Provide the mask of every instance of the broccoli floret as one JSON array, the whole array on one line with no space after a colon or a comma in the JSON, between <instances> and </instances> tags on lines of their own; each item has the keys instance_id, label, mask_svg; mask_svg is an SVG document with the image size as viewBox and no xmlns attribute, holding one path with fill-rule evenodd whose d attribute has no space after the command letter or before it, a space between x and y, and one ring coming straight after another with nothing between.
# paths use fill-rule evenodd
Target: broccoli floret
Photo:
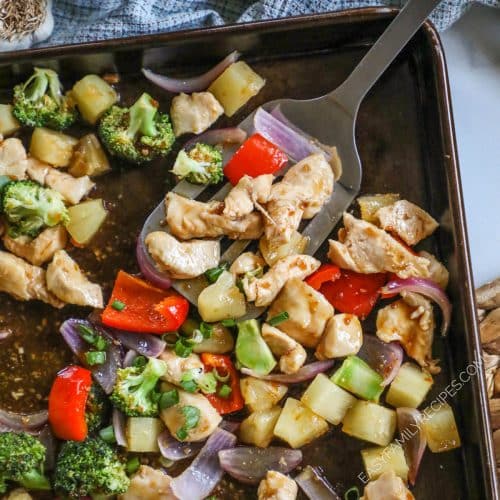
<instances>
[{"instance_id":1,"label":"broccoli floret","mask_svg":"<svg viewBox=\"0 0 500 500\"><path fill-rule=\"evenodd\" d=\"M56 491L71 498L77 498L85 496L117 495L126 492L130 482L126 474L125 465L119 458L114 448L98 438L88 438L82 442L68 441L64 443L56 462L54 480L54 487Z\"/></svg>"},{"instance_id":2,"label":"broccoli floret","mask_svg":"<svg viewBox=\"0 0 500 500\"><path fill-rule=\"evenodd\" d=\"M129 108L114 105L103 116L99 125L99 134L109 153L135 164L141 164L159 157L165 157L170 151L175 139L169 117L166 113L158 112L158 104L148 93L143 93L139 99Z\"/></svg>"},{"instance_id":3,"label":"broccoli floret","mask_svg":"<svg viewBox=\"0 0 500 500\"><path fill-rule=\"evenodd\" d=\"M5 493L7 489L7 483L11 481L19 484L28 489L45 490L51 490L50 484L44 473L44 467L46 448L42 443L32 436L26 433L5 432L0 435L0 493Z\"/></svg>"},{"instance_id":4,"label":"broccoli floret","mask_svg":"<svg viewBox=\"0 0 500 500\"><path fill-rule=\"evenodd\" d=\"M181 150L176 159L172 172L181 179L185 179L189 182L195 184L217 184L223 180L223 169L222 165L223 161L221 150L214 146L202 143L197 143L190 151Z\"/></svg>"},{"instance_id":5,"label":"broccoli floret","mask_svg":"<svg viewBox=\"0 0 500 500\"><path fill-rule=\"evenodd\" d=\"M165 374L167 367L165 362L158 359L150 358L145 366L134 366L118 369L116 382L112 393L110 397L112 403L127 416L141 416L154 417L158 415L158 404L159 394L156 390L156 386L160 377Z\"/></svg>"},{"instance_id":6,"label":"broccoli floret","mask_svg":"<svg viewBox=\"0 0 500 500\"><path fill-rule=\"evenodd\" d=\"M109 419L111 407L111 405L107 396L101 387L95 383L93 383L87 398L86 407L86 413L85 413L88 430L90 433L96 432L106 425Z\"/></svg>"},{"instance_id":7,"label":"broccoli floret","mask_svg":"<svg viewBox=\"0 0 500 500\"><path fill-rule=\"evenodd\" d=\"M32 127L47 127L59 130L63 130L73 124L77 118L77 112L73 100L62 92L62 87L57 73L49 69L39 68L35 68L33 75L24 83L14 87L13 106L13 114L22 124Z\"/></svg>"}]
</instances>

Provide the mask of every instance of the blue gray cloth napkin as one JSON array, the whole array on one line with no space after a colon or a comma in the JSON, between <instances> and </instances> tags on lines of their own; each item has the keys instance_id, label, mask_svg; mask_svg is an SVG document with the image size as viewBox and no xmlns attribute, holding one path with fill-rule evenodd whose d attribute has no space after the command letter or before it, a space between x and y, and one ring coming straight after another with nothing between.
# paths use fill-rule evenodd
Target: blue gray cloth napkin
<instances>
[{"instance_id":1,"label":"blue gray cloth napkin","mask_svg":"<svg viewBox=\"0 0 500 500\"><path fill-rule=\"evenodd\" d=\"M54 0L53 12L55 19L55 28L51 37L40 46L84 42L136 35L170 31L292 16L380 5L401 7L405 0L220 0ZM432 20L439 30L445 29L460 17L473 2L472 0L443 0L433 13ZM480 0L485 5L500 6L500 0Z\"/></svg>"}]
</instances>

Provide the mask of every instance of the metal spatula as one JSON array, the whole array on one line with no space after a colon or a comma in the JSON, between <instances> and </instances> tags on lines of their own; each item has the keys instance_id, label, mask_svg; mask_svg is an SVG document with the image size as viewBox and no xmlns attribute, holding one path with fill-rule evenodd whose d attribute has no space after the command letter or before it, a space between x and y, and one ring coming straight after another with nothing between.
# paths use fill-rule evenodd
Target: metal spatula
<instances>
[{"instance_id":1,"label":"metal spatula","mask_svg":"<svg viewBox=\"0 0 500 500\"><path fill-rule=\"evenodd\" d=\"M295 126L323 144L336 146L343 166L343 174L335 186L333 195L320 212L308 223L303 232L309 239L307 253L313 255L328 237L345 211L359 192L362 175L362 168L355 141L355 126L358 109L365 95L426 19L440 0L409 0L405 6L359 63L347 79L335 90L321 97L309 100L278 99L264 104L263 108L269 111L279 106L281 113ZM208 285L204 277L187 280L177 280L173 286L193 304L197 304L198 295ZM163 200L147 219L139 237L143 240L152 231L164 230L165 206ZM172 191L189 198L195 198L203 192L206 186L193 185L183 180ZM233 243L222 256L221 260L230 263L239 256L250 242L244 239ZM254 112L238 125L250 134L253 132ZM232 186L228 183L212 198L220 200L225 198ZM245 318L257 317L263 312L262 308L251 307Z\"/></svg>"}]
</instances>

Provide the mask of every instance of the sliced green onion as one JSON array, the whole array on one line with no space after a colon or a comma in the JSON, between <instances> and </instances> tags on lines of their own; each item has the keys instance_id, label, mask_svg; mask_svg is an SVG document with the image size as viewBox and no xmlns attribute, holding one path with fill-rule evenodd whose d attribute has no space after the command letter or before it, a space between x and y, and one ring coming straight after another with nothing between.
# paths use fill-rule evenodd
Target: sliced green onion
<instances>
[{"instance_id":1,"label":"sliced green onion","mask_svg":"<svg viewBox=\"0 0 500 500\"><path fill-rule=\"evenodd\" d=\"M236 321L233 319L224 319L226 320L222 320L221 323L224 327L232 327L236 326Z\"/></svg>"},{"instance_id":2,"label":"sliced green onion","mask_svg":"<svg viewBox=\"0 0 500 500\"><path fill-rule=\"evenodd\" d=\"M226 375L220 375L217 369L215 367L212 371L213 374L216 380L222 382L227 382L230 378L230 372L226 373Z\"/></svg>"},{"instance_id":3,"label":"sliced green onion","mask_svg":"<svg viewBox=\"0 0 500 500\"><path fill-rule=\"evenodd\" d=\"M197 370L193 369L194 370L189 370L182 374L180 382L181 387L188 392L193 393L198 390L197 375L198 375Z\"/></svg>"},{"instance_id":4,"label":"sliced green onion","mask_svg":"<svg viewBox=\"0 0 500 500\"><path fill-rule=\"evenodd\" d=\"M87 364L91 366L103 364L106 360L106 352L102 351L89 351L85 353L85 359Z\"/></svg>"},{"instance_id":5,"label":"sliced green onion","mask_svg":"<svg viewBox=\"0 0 500 500\"><path fill-rule=\"evenodd\" d=\"M139 458L136 456L128 459L126 466L126 471L128 475L131 475L135 473L139 468L141 464Z\"/></svg>"},{"instance_id":6,"label":"sliced green onion","mask_svg":"<svg viewBox=\"0 0 500 500\"><path fill-rule=\"evenodd\" d=\"M218 395L223 398L225 399L229 398L232 392L232 388L229 385L225 384L223 385L222 385L218 392Z\"/></svg>"},{"instance_id":7,"label":"sliced green onion","mask_svg":"<svg viewBox=\"0 0 500 500\"><path fill-rule=\"evenodd\" d=\"M173 389L162 393L159 400L159 406L161 410L169 408L179 403L179 394L177 389Z\"/></svg>"},{"instance_id":8,"label":"sliced green onion","mask_svg":"<svg viewBox=\"0 0 500 500\"><path fill-rule=\"evenodd\" d=\"M99 335L98 335L93 344L94 347L99 351L105 351L108 346L108 341L103 337Z\"/></svg>"},{"instance_id":9,"label":"sliced green onion","mask_svg":"<svg viewBox=\"0 0 500 500\"><path fill-rule=\"evenodd\" d=\"M115 443L116 441L114 430L112 425L109 426L104 428L99 431L99 435L102 440L108 443Z\"/></svg>"},{"instance_id":10,"label":"sliced green onion","mask_svg":"<svg viewBox=\"0 0 500 500\"><path fill-rule=\"evenodd\" d=\"M112 308L118 311L122 311L126 308L126 304L123 302L115 299L111 305Z\"/></svg>"},{"instance_id":11,"label":"sliced green onion","mask_svg":"<svg viewBox=\"0 0 500 500\"><path fill-rule=\"evenodd\" d=\"M84 325L80 324L78 327L79 334L82 338L84 340L88 343L92 345L93 345L96 340L96 332L92 329Z\"/></svg>"},{"instance_id":12,"label":"sliced green onion","mask_svg":"<svg viewBox=\"0 0 500 500\"><path fill-rule=\"evenodd\" d=\"M133 360L132 365L133 367L140 368L144 367L147 363L147 360L145 356L139 355Z\"/></svg>"},{"instance_id":13,"label":"sliced green onion","mask_svg":"<svg viewBox=\"0 0 500 500\"><path fill-rule=\"evenodd\" d=\"M213 373L204 373L198 378L196 382L197 382L198 386L204 394L214 394L217 390L217 380Z\"/></svg>"},{"instance_id":14,"label":"sliced green onion","mask_svg":"<svg viewBox=\"0 0 500 500\"><path fill-rule=\"evenodd\" d=\"M186 345L185 340L180 338L176 341L174 349L177 356L184 358L186 358L191 354L193 349L191 345Z\"/></svg>"},{"instance_id":15,"label":"sliced green onion","mask_svg":"<svg viewBox=\"0 0 500 500\"><path fill-rule=\"evenodd\" d=\"M209 339L212 335L214 326L202 321L199 326L199 330L202 334L204 339Z\"/></svg>"},{"instance_id":16,"label":"sliced green onion","mask_svg":"<svg viewBox=\"0 0 500 500\"><path fill-rule=\"evenodd\" d=\"M345 492L344 496L344 500L359 500L360 496L360 494L358 488L355 486L353 486Z\"/></svg>"},{"instance_id":17,"label":"sliced green onion","mask_svg":"<svg viewBox=\"0 0 500 500\"><path fill-rule=\"evenodd\" d=\"M187 438L188 434L187 430L182 426L177 430L176 435L179 438L177 439L183 440Z\"/></svg>"},{"instance_id":18,"label":"sliced green onion","mask_svg":"<svg viewBox=\"0 0 500 500\"><path fill-rule=\"evenodd\" d=\"M201 411L196 407L187 405L180 408L180 412L181 412L184 418L184 425L179 428L176 433L177 437L181 440L185 440L188 435L188 431L194 428L198 425L201 415Z\"/></svg>"},{"instance_id":19,"label":"sliced green onion","mask_svg":"<svg viewBox=\"0 0 500 500\"><path fill-rule=\"evenodd\" d=\"M204 339L204 337L202 333L199 329L195 329L197 330L194 330L192 336L189 338L184 339L184 343L191 345L195 345L201 343Z\"/></svg>"},{"instance_id":20,"label":"sliced green onion","mask_svg":"<svg viewBox=\"0 0 500 500\"><path fill-rule=\"evenodd\" d=\"M208 270L204 273L207 280L210 284L215 283L223 272L229 268L228 263L224 262L218 266L214 268L212 268Z\"/></svg>"},{"instance_id":21,"label":"sliced green onion","mask_svg":"<svg viewBox=\"0 0 500 500\"><path fill-rule=\"evenodd\" d=\"M288 312L284 311L271 318L266 322L271 326L275 326L289 319L289 315Z\"/></svg>"}]
</instances>

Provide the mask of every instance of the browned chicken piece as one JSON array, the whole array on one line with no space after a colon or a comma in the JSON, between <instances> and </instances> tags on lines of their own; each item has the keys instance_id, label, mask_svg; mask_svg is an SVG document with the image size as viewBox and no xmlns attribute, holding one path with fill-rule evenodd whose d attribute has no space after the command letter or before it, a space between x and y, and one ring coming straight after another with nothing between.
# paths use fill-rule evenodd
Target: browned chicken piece
<instances>
[{"instance_id":1,"label":"browned chicken piece","mask_svg":"<svg viewBox=\"0 0 500 500\"><path fill-rule=\"evenodd\" d=\"M59 308L64 307L64 302L62 302L48 290L46 282L46 275L45 270L37 266L30 265L22 259L5 251L0 251L0 292L4 292L21 301L40 300L53 306Z\"/></svg>"},{"instance_id":2,"label":"browned chicken piece","mask_svg":"<svg viewBox=\"0 0 500 500\"><path fill-rule=\"evenodd\" d=\"M181 279L194 278L201 275L207 270L215 267L219 264L220 256L220 243L216 240L193 240L185 242L181 242L166 232L156 231L147 235L145 239L145 243L150 254L155 262L158 269L169 274L172 278Z\"/></svg>"},{"instance_id":3,"label":"browned chicken piece","mask_svg":"<svg viewBox=\"0 0 500 500\"><path fill-rule=\"evenodd\" d=\"M196 92L190 95L182 93L173 98L170 110L170 115L172 120L173 128L176 137L186 133L200 134L210 127L224 112L222 105L218 102L214 95L209 92Z\"/></svg>"},{"instance_id":4,"label":"browned chicken piece","mask_svg":"<svg viewBox=\"0 0 500 500\"><path fill-rule=\"evenodd\" d=\"M500 308L496 308L487 314L480 324L480 330L481 342L488 351L498 352L500 355Z\"/></svg>"},{"instance_id":5,"label":"browned chicken piece","mask_svg":"<svg viewBox=\"0 0 500 500\"><path fill-rule=\"evenodd\" d=\"M258 489L258 500L293 500L297 499L298 489L297 483L291 478L277 471L270 470L267 473L265 478L261 480Z\"/></svg>"},{"instance_id":6,"label":"browned chicken piece","mask_svg":"<svg viewBox=\"0 0 500 500\"><path fill-rule=\"evenodd\" d=\"M328 257L335 264L342 268L361 273L370 273L389 272L396 273L400 278L417 277L429 277L429 260L415 255L389 234L370 223L356 218L346 212L343 217L344 228L339 231L339 241L329 240L329 250Z\"/></svg>"},{"instance_id":7,"label":"browned chicken piece","mask_svg":"<svg viewBox=\"0 0 500 500\"><path fill-rule=\"evenodd\" d=\"M161 470L145 465L141 465L137 472L132 476L129 487L126 493L119 496L119 500L178 500L178 498L172 491L170 485L172 478Z\"/></svg>"},{"instance_id":8,"label":"browned chicken piece","mask_svg":"<svg viewBox=\"0 0 500 500\"><path fill-rule=\"evenodd\" d=\"M416 294L408 294L407 296L394 302L378 311L376 324L378 337L385 342L397 341L401 343L407 355L413 358L424 368L433 374L439 373L441 369L437 366L438 360L432 360L432 346L435 327L431 302L424 297Z\"/></svg>"},{"instance_id":9,"label":"browned chicken piece","mask_svg":"<svg viewBox=\"0 0 500 500\"><path fill-rule=\"evenodd\" d=\"M323 155L318 153L308 156L289 169L281 181L273 185L266 209L268 216L265 221L265 234L268 241L281 242L283 243L289 241L292 234L298 227L301 219L309 219L318 213L332 194L334 183L334 175L331 167Z\"/></svg>"},{"instance_id":10,"label":"browned chicken piece","mask_svg":"<svg viewBox=\"0 0 500 500\"><path fill-rule=\"evenodd\" d=\"M302 277L296 277L288 280L276 299L272 304L268 312L268 319L273 317L285 311L289 312L289 318L278 325L280 329L305 347L313 348L317 346L324 331L328 320L332 317L334 312L333 308L323 295L305 283Z\"/></svg>"},{"instance_id":11,"label":"browned chicken piece","mask_svg":"<svg viewBox=\"0 0 500 500\"><path fill-rule=\"evenodd\" d=\"M497 391L495 386L497 382L497 378L500 371L497 369L500 365L500 355L496 354L490 354L483 350L482 354L483 366L485 374L486 385L488 398L492 398Z\"/></svg>"},{"instance_id":12,"label":"browned chicken piece","mask_svg":"<svg viewBox=\"0 0 500 500\"><path fill-rule=\"evenodd\" d=\"M231 190L224 201L225 206L223 213L226 216L232 218L239 218L249 214L255 209L261 209L262 204L266 204L269 198L274 177L271 173L267 175L263 175L253 178L247 175L243 176L236 185Z\"/></svg>"},{"instance_id":13,"label":"browned chicken piece","mask_svg":"<svg viewBox=\"0 0 500 500\"><path fill-rule=\"evenodd\" d=\"M94 188L95 184L89 176L75 177L71 175L31 157L27 161L27 172L30 178L60 193L66 201L71 204L77 204Z\"/></svg>"},{"instance_id":14,"label":"browned chicken piece","mask_svg":"<svg viewBox=\"0 0 500 500\"><path fill-rule=\"evenodd\" d=\"M487 310L494 309L500 307L500 278L497 279L484 285L480 287L476 290L476 295L477 303L478 307Z\"/></svg>"},{"instance_id":15,"label":"browned chicken piece","mask_svg":"<svg viewBox=\"0 0 500 500\"><path fill-rule=\"evenodd\" d=\"M363 341L363 337L361 324L357 316L351 314L343 313L334 315L328 322L315 353L316 357L321 360L348 356L357 354L361 348Z\"/></svg>"},{"instance_id":16,"label":"browned chicken piece","mask_svg":"<svg viewBox=\"0 0 500 500\"><path fill-rule=\"evenodd\" d=\"M200 358L197 354L192 353L187 357L184 358L176 355L174 351L170 349L166 349L160 354L159 359L163 360L167 365L167 371L161 378L166 381L179 386L182 378L183 374L191 370L197 370L203 374L204 366Z\"/></svg>"},{"instance_id":17,"label":"browned chicken piece","mask_svg":"<svg viewBox=\"0 0 500 500\"><path fill-rule=\"evenodd\" d=\"M256 254L252 252L244 252L234 260L230 268L230 272L235 276L242 275L255 271L259 269L264 269L266 264L264 260L261 256Z\"/></svg>"},{"instance_id":18,"label":"browned chicken piece","mask_svg":"<svg viewBox=\"0 0 500 500\"><path fill-rule=\"evenodd\" d=\"M280 259L266 272L262 278L251 278L247 276L243 277L242 282L243 287L247 300L255 303L256 307L268 306L277 296L288 280L295 278L302 280L318 269L321 263L316 259L307 255L294 255Z\"/></svg>"},{"instance_id":19,"label":"browned chicken piece","mask_svg":"<svg viewBox=\"0 0 500 500\"><path fill-rule=\"evenodd\" d=\"M33 239L26 236L20 236L16 238L12 238L6 234L2 237L5 248L17 256L23 258L34 265L39 266L51 260L53 256L57 251L66 247L67 241L67 233L65 228L59 225L45 229L37 237Z\"/></svg>"},{"instance_id":20,"label":"browned chicken piece","mask_svg":"<svg viewBox=\"0 0 500 500\"><path fill-rule=\"evenodd\" d=\"M223 215L224 203L215 201L205 203L189 199L170 192L166 198L166 220L172 235L182 240L197 238L214 238L225 235L233 239L258 239L263 231L262 215L255 212L238 219L232 219Z\"/></svg>"},{"instance_id":21,"label":"browned chicken piece","mask_svg":"<svg viewBox=\"0 0 500 500\"><path fill-rule=\"evenodd\" d=\"M262 324L262 336L269 347L273 354L279 357L279 367L280 371L286 374L292 374L297 372L304 364L306 360L307 354L304 348L294 339L282 331L266 323Z\"/></svg>"},{"instance_id":22,"label":"browned chicken piece","mask_svg":"<svg viewBox=\"0 0 500 500\"><path fill-rule=\"evenodd\" d=\"M26 170L27 166L26 161L27 157L25 148L20 140L16 138L9 138L0 142L0 175L7 176L14 180L20 180L26 178Z\"/></svg>"},{"instance_id":23,"label":"browned chicken piece","mask_svg":"<svg viewBox=\"0 0 500 500\"><path fill-rule=\"evenodd\" d=\"M399 200L393 204L379 209L375 215L381 228L397 235L406 243L411 246L416 244L433 233L439 225L437 221L428 213L416 205L406 200Z\"/></svg>"},{"instance_id":24,"label":"browned chicken piece","mask_svg":"<svg viewBox=\"0 0 500 500\"><path fill-rule=\"evenodd\" d=\"M365 488L363 496L361 500L415 500L414 496L408 489L400 477L396 476L395 472L391 470L392 471L385 472L377 479L368 483Z\"/></svg>"},{"instance_id":25,"label":"browned chicken piece","mask_svg":"<svg viewBox=\"0 0 500 500\"><path fill-rule=\"evenodd\" d=\"M47 269L46 278L48 290L61 300L67 303L82 306L87 306L97 308L103 308L103 297L101 287L97 284L91 283L84 274L76 262L63 250L59 250L55 254Z\"/></svg>"},{"instance_id":26,"label":"browned chicken piece","mask_svg":"<svg viewBox=\"0 0 500 500\"><path fill-rule=\"evenodd\" d=\"M419 251L418 255L428 260L430 264L429 265L429 274L428 279L433 281L440 286L443 290L447 288L449 279L449 273L445 266L441 262L437 260L435 256L425 251Z\"/></svg>"}]
</instances>

